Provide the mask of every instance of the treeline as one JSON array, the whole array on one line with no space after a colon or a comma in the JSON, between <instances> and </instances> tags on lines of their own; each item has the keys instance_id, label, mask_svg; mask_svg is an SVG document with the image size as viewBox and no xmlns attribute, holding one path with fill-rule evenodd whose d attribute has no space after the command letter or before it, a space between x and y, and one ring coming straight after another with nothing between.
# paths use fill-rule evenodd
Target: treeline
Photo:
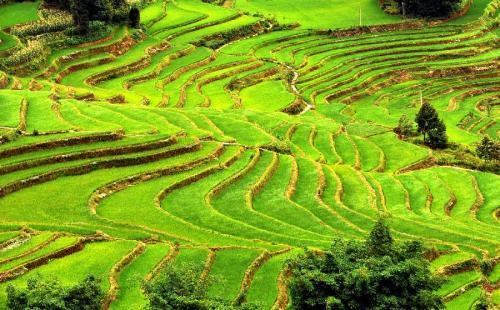
<instances>
[{"instance_id":1,"label":"treeline","mask_svg":"<svg viewBox=\"0 0 500 310\"><path fill-rule=\"evenodd\" d=\"M80 34L85 34L89 33L90 21L101 21L107 23L122 23L129 22L132 26L137 27L139 26L140 16L138 9L129 5L125 0L48 0L44 0L46 5L54 6L60 9L65 10L71 13L75 24L77 27Z\"/></svg>"},{"instance_id":2,"label":"treeline","mask_svg":"<svg viewBox=\"0 0 500 310\"><path fill-rule=\"evenodd\" d=\"M450 17L453 13L459 9L461 0L381 0L382 7L386 12L394 14L400 14L406 17L431 18L445 18Z\"/></svg>"}]
</instances>

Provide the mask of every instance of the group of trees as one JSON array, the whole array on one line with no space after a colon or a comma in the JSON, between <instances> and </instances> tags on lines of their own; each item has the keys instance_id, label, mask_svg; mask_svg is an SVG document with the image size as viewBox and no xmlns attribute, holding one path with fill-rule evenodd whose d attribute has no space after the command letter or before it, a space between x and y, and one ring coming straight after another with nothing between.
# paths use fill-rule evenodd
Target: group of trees
<instances>
[{"instance_id":1,"label":"group of trees","mask_svg":"<svg viewBox=\"0 0 500 310\"><path fill-rule=\"evenodd\" d=\"M416 117L416 122L418 126L418 132L424 135L424 142L428 145L433 148L446 148L447 142L446 127L443 120L439 119L437 112L431 104L425 102L421 107Z\"/></svg>"},{"instance_id":2,"label":"group of trees","mask_svg":"<svg viewBox=\"0 0 500 310\"><path fill-rule=\"evenodd\" d=\"M487 160L497 161L500 160L500 142L491 140L488 136L485 136L477 147L476 150L477 155L482 159Z\"/></svg>"},{"instance_id":3,"label":"group of trees","mask_svg":"<svg viewBox=\"0 0 500 310\"><path fill-rule=\"evenodd\" d=\"M426 18L445 18L451 16L457 9L461 1L462 0L397 0L401 13L408 16Z\"/></svg>"},{"instance_id":4,"label":"group of trees","mask_svg":"<svg viewBox=\"0 0 500 310\"><path fill-rule=\"evenodd\" d=\"M79 33L83 35L87 34L89 30L89 25L91 21L100 21L108 23L118 23L129 22L134 27L139 27L140 19L140 12L138 8L134 7L130 7L126 0L48 0L44 0L46 4L55 6L61 9L71 12L74 22L77 27Z\"/></svg>"},{"instance_id":5,"label":"group of trees","mask_svg":"<svg viewBox=\"0 0 500 310\"><path fill-rule=\"evenodd\" d=\"M58 281L54 279L45 279L39 277L27 280L27 289L17 288L11 285L7 287L7 305L8 309L13 310L39 309L62 310L101 310L104 294L100 287L100 280L92 276L88 276L81 282L69 288L65 287Z\"/></svg>"},{"instance_id":6,"label":"group of trees","mask_svg":"<svg viewBox=\"0 0 500 310\"><path fill-rule=\"evenodd\" d=\"M447 140L446 127L443 120L439 119L437 112L431 104L424 102L416 116L415 120L418 126L417 131L423 135L424 139L424 143L433 148L446 148L447 144ZM402 115L399 120L398 126L394 130L399 136L408 137L414 135L414 130L412 121L405 115Z\"/></svg>"},{"instance_id":7,"label":"group of trees","mask_svg":"<svg viewBox=\"0 0 500 310\"><path fill-rule=\"evenodd\" d=\"M414 241L398 244L394 242L389 229L380 219L365 242L337 240L333 243L330 250L320 254L309 251L288 263L292 271L292 276L290 284L292 303L295 309L398 309L439 309L444 307L441 298L434 292L441 286L441 281L430 273L428 261L424 257L424 248L421 243Z\"/></svg>"},{"instance_id":8,"label":"group of trees","mask_svg":"<svg viewBox=\"0 0 500 310\"><path fill-rule=\"evenodd\" d=\"M425 256L426 250L420 241L395 242L388 227L383 219L379 219L365 241L336 239L329 250L324 252L306 250L305 253L287 261L286 266L291 272L290 290L293 309L310 310L387 309L412 309L427 310L444 308L444 303L436 292L444 281L430 272L429 263ZM222 280L212 277L200 278L204 267L200 265L169 265L153 280L144 282L142 288L148 300L147 309L156 310L252 310L261 309L260 305L244 302L245 298L229 301L211 297L208 293L208 286ZM57 280L38 278L28 280L26 289L16 288L12 285L7 288L7 307L11 310L40 309L63 310L100 310L105 295L101 289L100 281L93 276L89 276L73 287L63 287ZM480 265L485 276L493 270L494 263L490 260ZM478 303L476 309L486 309L490 302L485 299Z\"/></svg>"}]
</instances>

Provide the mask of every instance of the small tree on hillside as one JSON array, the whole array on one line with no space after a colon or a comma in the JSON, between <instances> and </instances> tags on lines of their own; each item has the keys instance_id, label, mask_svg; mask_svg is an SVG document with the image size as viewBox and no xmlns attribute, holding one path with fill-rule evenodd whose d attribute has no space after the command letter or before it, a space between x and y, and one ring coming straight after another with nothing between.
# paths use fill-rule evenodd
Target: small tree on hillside
<instances>
[{"instance_id":1,"label":"small tree on hillside","mask_svg":"<svg viewBox=\"0 0 500 310\"><path fill-rule=\"evenodd\" d=\"M435 127L436 128L431 128L428 132L428 139L427 144L432 148L437 148L441 149L446 148L447 144L447 140L446 127L443 121L442 120L438 120L438 122Z\"/></svg>"},{"instance_id":2,"label":"small tree on hillside","mask_svg":"<svg viewBox=\"0 0 500 310\"><path fill-rule=\"evenodd\" d=\"M140 12L138 8L134 7L130 10L129 15L129 22L132 28L139 28L140 24Z\"/></svg>"},{"instance_id":3,"label":"small tree on hillside","mask_svg":"<svg viewBox=\"0 0 500 310\"><path fill-rule=\"evenodd\" d=\"M442 148L446 147L447 141L446 131L446 127L443 121L439 119L437 112L431 104L425 102L421 107L419 111L416 116L415 120L418 126L418 132L423 134L424 138L424 142L428 145L434 148Z\"/></svg>"},{"instance_id":4,"label":"small tree on hillside","mask_svg":"<svg viewBox=\"0 0 500 310\"><path fill-rule=\"evenodd\" d=\"M426 135L430 129L435 128L438 122L438 116L437 111L433 108L431 104L424 102L416 116L415 120L417 124L418 128L418 132L424 135L424 141L426 141Z\"/></svg>"},{"instance_id":5,"label":"small tree on hillside","mask_svg":"<svg viewBox=\"0 0 500 310\"><path fill-rule=\"evenodd\" d=\"M488 136L485 136L477 147L476 150L477 155L481 158L487 160L500 160L500 143L496 141L492 141Z\"/></svg>"},{"instance_id":6,"label":"small tree on hillside","mask_svg":"<svg viewBox=\"0 0 500 310\"><path fill-rule=\"evenodd\" d=\"M458 7L461 0L398 0L399 4L402 9L404 5L406 15L417 17L430 18L442 18L451 16Z\"/></svg>"},{"instance_id":7,"label":"small tree on hillside","mask_svg":"<svg viewBox=\"0 0 500 310\"><path fill-rule=\"evenodd\" d=\"M100 288L100 281L93 276L88 276L83 281L72 287L68 288L62 286L60 282L54 279L45 279L39 277L27 280L27 289L20 289L10 285L7 288L7 308L13 310L40 309L63 310L101 310L101 305L104 295Z\"/></svg>"},{"instance_id":8,"label":"small tree on hillside","mask_svg":"<svg viewBox=\"0 0 500 310\"><path fill-rule=\"evenodd\" d=\"M413 132L413 125L409 118L408 118L406 114L403 114L400 118L398 124L399 125L395 128L395 132L400 135L404 137L412 136Z\"/></svg>"},{"instance_id":9,"label":"small tree on hillside","mask_svg":"<svg viewBox=\"0 0 500 310\"><path fill-rule=\"evenodd\" d=\"M366 242L337 240L332 245L329 251L319 255L315 252L309 251L287 263L292 271L290 286L293 308L302 310L329 309L419 309L423 310L440 309L444 306L440 298L435 292L440 286L441 281L432 274L429 269L429 263L424 257L424 249L421 243L415 241L398 244L394 242L389 229L381 219L375 226Z\"/></svg>"}]
</instances>

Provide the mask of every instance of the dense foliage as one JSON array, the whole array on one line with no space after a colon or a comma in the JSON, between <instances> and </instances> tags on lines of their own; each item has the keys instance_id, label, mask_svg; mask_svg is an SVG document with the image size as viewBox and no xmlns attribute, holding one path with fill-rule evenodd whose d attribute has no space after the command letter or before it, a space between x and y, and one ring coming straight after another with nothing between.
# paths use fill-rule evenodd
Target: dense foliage
<instances>
[{"instance_id":1,"label":"dense foliage","mask_svg":"<svg viewBox=\"0 0 500 310\"><path fill-rule=\"evenodd\" d=\"M26 289L17 288L11 285L7 289L7 307L12 310L39 309L64 310L97 310L101 309L101 304L104 294L100 288L100 281L93 276L88 276L81 282L72 287L67 288L62 286L59 281L52 279L34 278L28 280Z\"/></svg>"},{"instance_id":2,"label":"dense foliage","mask_svg":"<svg viewBox=\"0 0 500 310\"><path fill-rule=\"evenodd\" d=\"M398 122L398 126L396 127L394 131L399 135L405 137L411 136L413 133L413 125L411 121L407 116L408 115L403 114L400 118Z\"/></svg>"},{"instance_id":3,"label":"dense foliage","mask_svg":"<svg viewBox=\"0 0 500 310\"><path fill-rule=\"evenodd\" d=\"M424 134L424 142L428 145L433 148L445 148L447 144L446 127L443 121L439 119L437 112L431 104L425 102L421 107L419 111L416 116L416 122L418 126L418 132Z\"/></svg>"},{"instance_id":4,"label":"dense foliage","mask_svg":"<svg viewBox=\"0 0 500 310\"><path fill-rule=\"evenodd\" d=\"M73 17L74 22L79 28L81 33L84 34L88 33L89 25L90 21L117 22L123 22L128 20L130 7L125 0L72 0L68 1L54 0L45 0L45 3L56 6L61 9L70 11Z\"/></svg>"},{"instance_id":5,"label":"dense foliage","mask_svg":"<svg viewBox=\"0 0 500 310\"><path fill-rule=\"evenodd\" d=\"M457 8L460 3L460 0L398 0L399 3L402 10L404 5L404 11L405 15L416 17L431 18L436 18L449 17Z\"/></svg>"},{"instance_id":6,"label":"dense foliage","mask_svg":"<svg viewBox=\"0 0 500 310\"><path fill-rule=\"evenodd\" d=\"M421 243L414 241L401 244L395 244L388 228L383 221L379 221L375 226L366 242L335 240L330 250L323 254L318 254L310 251L288 263L292 269L291 289L293 308L298 309L438 309L443 307L442 301L434 292L440 285L440 281L431 274L428 267L428 263L423 256L424 249Z\"/></svg>"},{"instance_id":7,"label":"dense foliage","mask_svg":"<svg viewBox=\"0 0 500 310\"><path fill-rule=\"evenodd\" d=\"M477 154L480 158L488 160L500 160L500 142L491 140L488 136L484 136L480 144L477 146L476 151Z\"/></svg>"}]
</instances>

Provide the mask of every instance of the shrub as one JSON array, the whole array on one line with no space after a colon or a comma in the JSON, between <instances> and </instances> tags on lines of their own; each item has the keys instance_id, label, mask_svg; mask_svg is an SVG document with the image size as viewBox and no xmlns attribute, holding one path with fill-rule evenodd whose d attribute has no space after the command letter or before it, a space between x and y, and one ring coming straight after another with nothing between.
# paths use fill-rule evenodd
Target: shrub
<instances>
[{"instance_id":1,"label":"shrub","mask_svg":"<svg viewBox=\"0 0 500 310\"><path fill-rule=\"evenodd\" d=\"M397 134L401 136L406 137L412 136L414 132L413 125L411 121L406 115L407 114L403 114L400 118L398 124L398 125L394 130Z\"/></svg>"},{"instance_id":2,"label":"shrub","mask_svg":"<svg viewBox=\"0 0 500 310\"><path fill-rule=\"evenodd\" d=\"M461 1L462 0L398 0L400 8L405 7L405 11L406 15L415 17L432 18L438 18L447 17L451 16L453 12L457 10Z\"/></svg>"},{"instance_id":3,"label":"shrub","mask_svg":"<svg viewBox=\"0 0 500 310\"><path fill-rule=\"evenodd\" d=\"M100 310L104 294L100 288L100 280L91 275L86 277L83 281L70 288L63 287L59 281L54 279L44 279L39 277L27 280L27 289L19 289L11 285L7 286L7 308L13 310L38 309L67 310Z\"/></svg>"},{"instance_id":4,"label":"shrub","mask_svg":"<svg viewBox=\"0 0 500 310\"><path fill-rule=\"evenodd\" d=\"M19 37L34 36L45 33L60 31L62 31L73 25L73 20L70 14L62 10L52 9L43 9L40 14L43 17L39 20L20 25L17 25L12 28L11 33L12 34Z\"/></svg>"},{"instance_id":5,"label":"shrub","mask_svg":"<svg viewBox=\"0 0 500 310\"><path fill-rule=\"evenodd\" d=\"M487 136L485 136L477 147L476 152L477 156L483 159L488 160L499 160L500 158L500 143L497 141L493 141Z\"/></svg>"}]
</instances>

